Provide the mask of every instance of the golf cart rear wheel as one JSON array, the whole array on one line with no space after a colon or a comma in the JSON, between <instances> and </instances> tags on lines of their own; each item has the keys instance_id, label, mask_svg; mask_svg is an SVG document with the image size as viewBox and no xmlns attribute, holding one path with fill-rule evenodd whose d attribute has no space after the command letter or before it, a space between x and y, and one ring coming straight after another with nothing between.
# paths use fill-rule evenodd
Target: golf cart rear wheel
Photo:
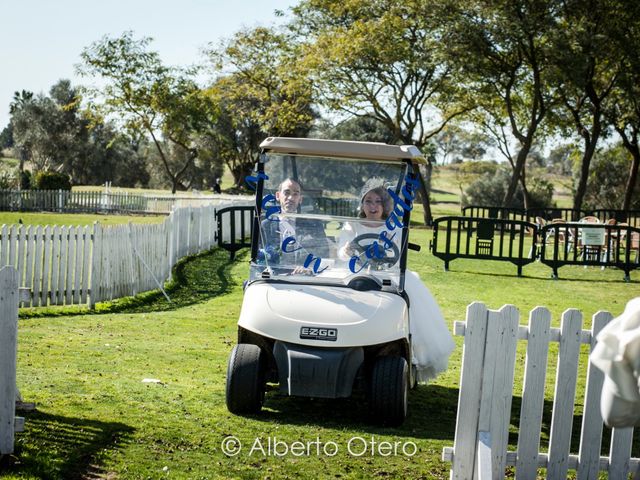
<instances>
[{"instance_id":1,"label":"golf cart rear wheel","mask_svg":"<svg viewBox=\"0 0 640 480\"><path fill-rule=\"evenodd\" d=\"M228 410L235 414L257 413L261 410L264 399L265 389L265 364L264 355L258 346L251 344L239 344L234 347L229 358L226 385L226 402Z\"/></svg>"},{"instance_id":2,"label":"golf cart rear wheel","mask_svg":"<svg viewBox=\"0 0 640 480\"><path fill-rule=\"evenodd\" d=\"M407 361L402 357L390 356L384 356L376 359L372 372L370 388L370 404L373 418L384 424L394 426L401 425L407 416L408 400L409 378Z\"/></svg>"}]
</instances>

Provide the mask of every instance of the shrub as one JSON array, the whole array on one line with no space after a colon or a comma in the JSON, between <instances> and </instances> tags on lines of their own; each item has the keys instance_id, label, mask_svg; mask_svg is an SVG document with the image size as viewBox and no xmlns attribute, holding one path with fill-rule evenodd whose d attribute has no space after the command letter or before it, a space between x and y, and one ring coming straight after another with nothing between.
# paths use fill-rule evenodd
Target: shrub
<instances>
[{"instance_id":1,"label":"shrub","mask_svg":"<svg viewBox=\"0 0 640 480\"><path fill-rule=\"evenodd\" d=\"M511 171L507 168L499 168L494 173L488 172L469 185L463 195L462 200L463 205L501 206L511 178ZM528 187L529 199L529 208L544 208L553 206L553 185L546 180L539 178L534 178L529 181ZM524 208L524 198L522 188L519 184L510 207L519 208Z\"/></svg>"},{"instance_id":2,"label":"shrub","mask_svg":"<svg viewBox=\"0 0 640 480\"><path fill-rule=\"evenodd\" d=\"M41 171L36 174L35 181L35 188L39 190L71 190L71 182L69 176L58 172L46 171Z\"/></svg>"},{"instance_id":3,"label":"shrub","mask_svg":"<svg viewBox=\"0 0 640 480\"><path fill-rule=\"evenodd\" d=\"M0 174L0 190L9 190L15 188L17 183L15 176L10 173L11 172L3 171Z\"/></svg>"}]
</instances>

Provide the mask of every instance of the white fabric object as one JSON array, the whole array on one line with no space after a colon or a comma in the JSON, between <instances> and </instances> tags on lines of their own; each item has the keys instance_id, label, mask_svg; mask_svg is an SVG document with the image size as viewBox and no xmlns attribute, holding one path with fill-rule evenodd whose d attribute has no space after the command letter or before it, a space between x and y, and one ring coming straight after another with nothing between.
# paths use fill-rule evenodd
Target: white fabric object
<instances>
[{"instance_id":1,"label":"white fabric object","mask_svg":"<svg viewBox=\"0 0 640 480\"><path fill-rule=\"evenodd\" d=\"M407 271L405 278L405 289L410 299L409 315L410 319L410 331L412 335L412 348L413 362L417 368L417 378L419 382L425 382L447 369L449 357L455 347L455 343L449 331L443 315L434 297L415 271Z\"/></svg>"},{"instance_id":2,"label":"white fabric object","mask_svg":"<svg viewBox=\"0 0 640 480\"><path fill-rule=\"evenodd\" d=\"M597 343L591 355L590 359L593 364L604 372L605 378L601 398L601 410L604 421L607 425L617 427L640 426L640 296L628 302L623 313L611 321L597 336Z\"/></svg>"},{"instance_id":3,"label":"white fabric object","mask_svg":"<svg viewBox=\"0 0 640 480\"><path fill-rule=\"evenodd\" d=\"M416 272L407 270L405 277L405 290L410 300L409 313L410 331L412 339L412 363L416 366L418 382L426 382L447 369L449 356L456 346L437 302L427 287ZM343 260L347 260L351 257L346 248L351 241L357 236L368 233L378 234L385 228L377 227L371 227L358 223L346 223L340 233L338 256ZM399 233L394 240L399 242Z\"/></svg>"}]
</instances>

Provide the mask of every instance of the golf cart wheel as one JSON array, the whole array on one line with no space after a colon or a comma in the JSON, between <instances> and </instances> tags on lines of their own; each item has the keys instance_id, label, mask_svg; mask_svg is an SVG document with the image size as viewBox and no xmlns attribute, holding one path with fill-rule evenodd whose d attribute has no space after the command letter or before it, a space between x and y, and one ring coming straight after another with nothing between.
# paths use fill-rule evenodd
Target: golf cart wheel
<instances>
[{"instance_id":1,"label":"golf cart wheel","mask_svg":"<svg viewBox=\"0 0 640 480\"><path fill-rule=\"evenodd\" d=\"M401 425L407 416L409 383L408 366L406 361L403 357L389 356L384 356L376 359L372 372L370 388L370 404L373 418L384 424L394 426Z\"/></svg>"},{"instance_id":2,"label":"golf cart wheel","mask_svg":"<svg viewBox=\"0 0 640 480\"><path fill-rule=\"evenodd\" d=\"M258 346L251 344L239 344L234 347L229 358L226 385L226 402L228 410L235 414L257 413L261 410L264 399L265 389L265 366L264 355Z\"/></svg>"}]
</instances>

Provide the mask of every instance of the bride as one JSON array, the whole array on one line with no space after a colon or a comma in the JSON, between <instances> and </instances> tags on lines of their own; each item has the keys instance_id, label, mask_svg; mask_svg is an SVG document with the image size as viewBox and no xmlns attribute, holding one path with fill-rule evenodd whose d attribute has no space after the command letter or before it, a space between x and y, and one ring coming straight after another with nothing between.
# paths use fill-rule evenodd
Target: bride
<instances>
[{"instance_id":1,"label":"bride","mask_svg":"<svg viewBox=\"0 0 640 480\"><path fill-rule=\"evenodd\" d=\"M438 304L417 273L407 270L405 278L405 290L410 299L409 314L410 332L412 336L412 363L416 365L418 382L425 382L447 369L448 359L455 346L454 342ZM364 234L380 234L385 228L384 222L394 207L392 199L386 190L382 179L372 178L366 182L361 192L359 217L372 222L346 222L340 235L338 255L341 260L347 261L360 251L352 243L353 239Z\"/></svg>"}]
</instances>

